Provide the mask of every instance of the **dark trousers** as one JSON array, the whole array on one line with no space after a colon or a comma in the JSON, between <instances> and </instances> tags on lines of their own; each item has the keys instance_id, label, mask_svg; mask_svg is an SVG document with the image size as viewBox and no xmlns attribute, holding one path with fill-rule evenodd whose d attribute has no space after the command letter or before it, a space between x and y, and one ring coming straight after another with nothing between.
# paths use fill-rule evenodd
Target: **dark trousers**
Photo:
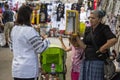
<instances>
[{"instance_id":1,"label":"dark trousers","mask_svg":"<svg viewBox=\"0 0 120 80\"><path fill-rule=\"evenodd\" d=\"M35 78L14 78L14 80L35 80ZM38 78L36 79L38 80Z\"/></svg>"}]
</instances>

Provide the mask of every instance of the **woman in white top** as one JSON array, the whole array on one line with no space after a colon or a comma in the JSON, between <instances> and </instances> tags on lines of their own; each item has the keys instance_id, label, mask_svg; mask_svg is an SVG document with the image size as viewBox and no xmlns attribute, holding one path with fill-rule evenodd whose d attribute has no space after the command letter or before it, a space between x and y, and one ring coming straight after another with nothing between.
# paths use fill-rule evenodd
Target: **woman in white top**
<instances>
[{"instance_id":1,"label":"woman in white top","mask_svg":"<svg viewBox=\"0 0 120 80\"><path fill-rule=\"evenodd\" d=\"M11 41L10 46L11 44L11 49L13 52L12 70L12 76L14 79L15 80L38 80L39 71L39 67L38 54L42 52L47 48L49 44L49 40L46 38L42 36L39 36L39 34L31 25L31 19L32 9L28 6L24 6L26 5L22 6L21 6L18 11L18 15L17 17L16 24L13 28L11 32Z\"/></svg>"}]
</instances>

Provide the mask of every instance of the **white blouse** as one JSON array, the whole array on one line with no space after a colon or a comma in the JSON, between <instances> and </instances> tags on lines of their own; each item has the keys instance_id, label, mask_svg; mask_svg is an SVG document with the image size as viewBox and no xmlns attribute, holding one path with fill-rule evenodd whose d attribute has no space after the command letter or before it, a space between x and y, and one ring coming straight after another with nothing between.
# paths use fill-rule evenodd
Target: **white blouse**
<instances>
[{"instance_id":1,"label":"white blouse","mask_svg":"<svg viewBox=\"0 0 120 80\"><path fill-rule=\"evenodd\" d=\"M87 16L86 12L81 12L80 15L80 22L85 22L87 20Z\"/></svg>"},{"instance_id":2,"label":"white blouse","mask_svg":"<svg viewBox=\"0 0 120 80\"><path fill-rule=\"evenodd\" d=\"M42 40L42 38L43 37L39 36L39 34L34 28L29 26L24 25L22 26L14 26L11 33L11 48L13 52L13 56L12 69L12 75L13 77L22 78L31 78L38 77L39 67L38 54L42 52L47 48L50 43L48 39Z\"/></svg>"}]
</instances>

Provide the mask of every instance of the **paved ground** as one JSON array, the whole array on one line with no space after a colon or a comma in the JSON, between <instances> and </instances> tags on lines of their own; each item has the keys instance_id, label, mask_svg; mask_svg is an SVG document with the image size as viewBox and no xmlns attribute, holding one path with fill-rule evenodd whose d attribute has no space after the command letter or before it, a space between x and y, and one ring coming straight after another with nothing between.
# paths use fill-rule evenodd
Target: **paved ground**
<instances>
[{"instance_id":1,"label":"paved ground","mask_svg":"<svg viewBox=\"0 0 120 80\"><path fill-rule=\"evenodd\" d=\"M12 80L11 73L11 63L13 55L12 54L9 49L10 48L0 48L0 80ZM67 67L67 69L66 80L70 80L70 67L71 63L70 58L71 58L71 54L70 51L67 55L66 63ZM60 41L56 38L50 38L51 43L56 44L61 46ZM64 39L65 44L68 46L68 42L67 39Z\"/></svg>"}]
</instances>

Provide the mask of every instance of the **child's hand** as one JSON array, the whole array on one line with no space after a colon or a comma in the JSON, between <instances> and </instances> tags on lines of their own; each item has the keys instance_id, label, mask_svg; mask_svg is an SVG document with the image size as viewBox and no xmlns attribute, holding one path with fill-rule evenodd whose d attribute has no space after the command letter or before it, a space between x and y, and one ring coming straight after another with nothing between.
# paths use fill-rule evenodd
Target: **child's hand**
<instances>
[{"instance_id":1,"label":"child's hand","mask_svg":"<svg viewBox=\"0 0 120 80\"><path fill-rule=\"evenodd\" d=\"M63 36L59 36L59 40L62 41L63 40L62 37Z\"/></svg>"},{"instance_id":2,"label":"child's hand","mask_svg":"<svg viewBox=\"0 0 120 80\"><path fill-rule=\"evenodd\" d=\"M73 34L73 32L69 32L66 34L71 35Z\"/></svg>"}]
</instances>

